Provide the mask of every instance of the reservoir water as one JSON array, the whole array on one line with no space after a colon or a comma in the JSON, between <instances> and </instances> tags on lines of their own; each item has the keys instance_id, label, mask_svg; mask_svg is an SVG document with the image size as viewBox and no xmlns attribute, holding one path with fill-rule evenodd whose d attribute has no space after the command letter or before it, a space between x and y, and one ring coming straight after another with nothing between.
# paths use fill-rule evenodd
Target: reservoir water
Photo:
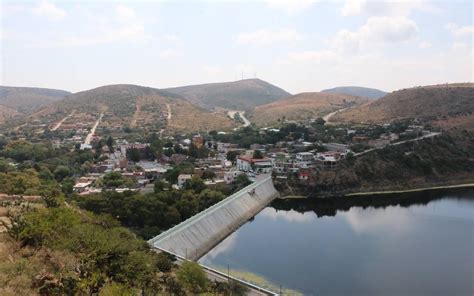
<instances>
[{"instance_id":1,"label":"reservoir water","mask_svg":"<svg viewBox=\"0 0 474 296\"><path fill-rule=\"evenodd\" d=\"M284 294L325 295L474 295L474 189L457 190L378 196L355 197L335 200L297 200L275 201L256 216L223 241L200 260L203 264L225 271L229 268L231 274L259 282L265 279L276 292L282 286Z\"/></svg>"}]
</instances>

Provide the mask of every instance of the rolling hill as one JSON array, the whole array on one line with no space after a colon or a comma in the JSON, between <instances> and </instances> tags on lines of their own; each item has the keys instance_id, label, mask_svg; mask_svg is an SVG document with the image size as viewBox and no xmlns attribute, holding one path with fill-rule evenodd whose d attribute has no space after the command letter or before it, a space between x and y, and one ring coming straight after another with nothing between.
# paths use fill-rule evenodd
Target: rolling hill
<instances>
[{"instance_id":1,"label":"rolling hill","mask_svg":"<svg viewBox=\"0 0 474 296\"><path fill-rule=\"evenodd\" d=\"M302 120L316 117L320 117L337 110L362 104L368 101L367 99L348 95L316 92L311 92L307 93L301 93L285 99L268 104L256 107L251 114L251 121L256 123L258 125L263 125L272 124L284 118L287 120Z\"/></svg>"},{"instance_id":2,"label":"rolling hill","mask_svg":"<svg viewBox=\"0 0 474 296\"><path fill-rule=\"evenodd\" d=\"M439 125L443 125L447 127L465 127L470 129L474 129L474 83L461 83L459 84L448 84L418 87L396 91L391 93L380 99L339 113L332 117L330 121L337 122L360 122L377 123L388 122L401 119L416 118L427 120Z\"/></svg>"},{"instance_id":3,"label":"rolling hill","mask_svg":"<svg viewBox=\"0 0 474 296\"><path fill-rule=\"evenodd\" d=\"M386 92L372 88L361 87L355 86L343 86L341 87L337 87L329 89L322 90L321 92L326 93L336 93L349 95L363 97L371 99L378 99L386 95L388 93Z\"/></svg>"},{"instance_id":4,"label":"rolling hill","mask_svg":"<svg viewBox=\"0 0 474 296\"><path fill-rule=\"evenodd\" d=\"M23 87L16 87L0 86L0 105L2 105L13 109L21 113L29 113L49 104L63 99L67 96L71 95L71 93L63 90L41 88Z\"/></svg>"},{"instance_id":5,"label":"rolling hill","mask_svg":"<svg viewBox=\"0 0 474 296\"><path fill-rule=\"evenodd\" d=\"M51 127L74 110L74 114L70 117L66 123L77 122L89 123L99 117L100 112L105 114L99 127L113 130L118 130L124 127L143 129L150 131L158 131L164 128L176 131L195 131L217 129L221 130L233 127L235 123L222 113L213 112L197 107L179 96L162 90L142 86L121 84L123 85L108 85L70 95L66 100L60 101L45 107L29 117L30 121L37 119L48 121ZM171 116L167 111L171 110Z\"/></svg>"},{"instance_id":6,"label":"rolling hill","mask_svg":"<svg viewBox=\"0 0 474 296\"><path fill-rule=\"evenodd\" d=\"M215 83L169 88L165 90L181 96L193 103L204 108L211 110L218 107L236 110L250 110L257 106L273 102L291 96L291 94L280 88L259 79L247 79L231 82Z\"/></svg>"},{"instance_id":7,"label":"rolling hill","mask_svg":"<svg viewBox=\"0 0 474 296\"><path fill-rule=\"evenodd\" d=\"M0 105L0 124L14 117L19 115L19 113L14 109L6 106Z\"/></svg>"}]
</instances>

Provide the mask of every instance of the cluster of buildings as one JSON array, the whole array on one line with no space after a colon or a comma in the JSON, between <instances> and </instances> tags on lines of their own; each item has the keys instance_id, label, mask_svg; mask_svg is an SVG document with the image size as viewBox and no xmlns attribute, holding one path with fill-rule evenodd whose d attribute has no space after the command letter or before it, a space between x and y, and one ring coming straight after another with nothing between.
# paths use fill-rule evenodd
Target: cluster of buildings
<instances>
[{"instance_id":1,"label":"cluster of buildings","mask_svg":"<svg viewBox=\"0 0 474 296\"><path fill-rule=\"evenodd\" d=\"M248 148L244 148L235 143L220 142L209 136L196 135L189 137L167 138L168 144L164 149L165 154L156 159L150 156L150 143L129 143L123 140L116 141L113 148L106 146L101 147L104 159L96 164L90 169L90 173L78 179L73 189L82 194L97 192L103 190L113 190L117 191L134 190L145 192L153 192L153 181L158 180L164 180L165 173L175 168L185 161L193 166L178 174L176 184L170 184L177 189L182 188L186 182L197 176L204 180L205 184L210 187L217 186L224 186L233 182L242 174L246 174L250 180L261 174L272 174L277 178L295 177L303 181L311 178L315 170L331 170L337 168L342 160L352 153L351 149L360 144L368 150L375 148L381 148L399 140L408 135L424 136L428 133L422 126L410 125L401 132L393 132L394 128L389 125L382 127L382 132L374 133L374 129L381 127L368 127L364 130L347 128L341 128L331 131L335 136L331 136L334 142L313 141L319 134L311 134L312 140L286 138L273 144L253 144ZM108 188L100 182L104 175L113 172L119 173L127 182L118 187ZM191 147L207 150L206 156L200 155L191 157ZM280 132L276 129L268 130L262 129L261 133ZM130 150L134 150L134 158L130 157Z\"/></svg>"}]
</instances>

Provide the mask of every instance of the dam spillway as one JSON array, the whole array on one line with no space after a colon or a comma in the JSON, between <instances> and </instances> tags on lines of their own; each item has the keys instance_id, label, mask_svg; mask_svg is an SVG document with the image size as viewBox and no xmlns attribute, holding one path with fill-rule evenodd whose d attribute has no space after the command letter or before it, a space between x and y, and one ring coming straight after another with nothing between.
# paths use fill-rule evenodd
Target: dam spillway
<instances>
[{"instance_id":1,"label":"dam spillway","mask_svg":"<svg viewBox=\"0 0 474 296\"><path fill-rule=\"evenodd\" d=\"M266 176L253 183L216 204L197 214L168 230L149 240L148 243L154 247L191 260L197 260L205 254L239 227L262 210L275 198L279 195L274 186L272 181L271 176Z\"/></svg>"}]
</instances>

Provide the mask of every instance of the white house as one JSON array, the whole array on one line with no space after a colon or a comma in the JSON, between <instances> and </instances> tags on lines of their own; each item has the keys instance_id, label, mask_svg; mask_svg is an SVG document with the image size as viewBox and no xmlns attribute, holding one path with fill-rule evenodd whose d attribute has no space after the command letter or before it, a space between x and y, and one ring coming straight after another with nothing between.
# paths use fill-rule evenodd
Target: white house
<instances>
[{"instance_id":1,"label":"white house","mask_svg":"<svg viewBox=\"0 0 474 296\"><path fill-rule=\"evenodd\" d=\"M187 174L180 174L178 177L178 185L180 188L185 184L187 180L191 180L192 176L193 175Z\"/></svg>"},{"instance_id":2,"label":"white house","mask_svg":"<svg viewBox=\"0 0 474 296\"><path fill-rule=\"evenodd\" d=\"M272 160L268 158L258 159L253 158L244 156L240 156L238 157L237 158L237 169L244 172L253 172L257 174L268 174L272 172L272 166L273 168Z\"/></svg>"},{"instance_id":3,"label":"white house","mask_svg":"<svg viewBox=\"0 0 474 296\"><path fill-rule=\"evenodd\" d=\"M296 154L296 162L298 166L305 168L311 165L314 161L314 154L310 152L300 152Z\"/></svg>"},{"instance_id":4,"label":"white house","mask_svg":"<svg viewBox=\"0 0 474 296\"><path fill-rule=\"evenodd\" d=\"M80 182L76 183L73 187L74 192L76 192L80 193L85 191L89 188L92 183L91 181L86 181L88 182Z\"/></svg>"}]
</instances>

